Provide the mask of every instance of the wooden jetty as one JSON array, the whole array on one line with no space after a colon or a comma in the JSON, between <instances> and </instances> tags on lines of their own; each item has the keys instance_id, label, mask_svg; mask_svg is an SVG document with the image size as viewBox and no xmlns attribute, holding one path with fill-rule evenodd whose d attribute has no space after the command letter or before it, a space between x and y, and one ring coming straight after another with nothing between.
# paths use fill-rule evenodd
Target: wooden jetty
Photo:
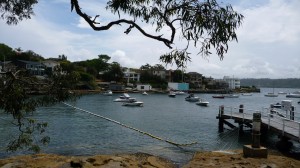
<instances>
[{"instance_id":1,"label":"wooden jetty","mask_svg":"<svg viewBox=\"0 0 300 168\"><path fill-rule=\"evenodd\" d=\"M223 133L224 125L225 124L232 128L237 127L228 121L226 120L234 120L235 123L238 123L240 133L244 132L243 131L243 127L246 126L252 128L253 113L261 113L261 128L274 131L278 133L282 137L283 137L300 142L300 125L299 118L295 117L295 113L297 113L292 110L283 112L286 114L281 113L277 111L273 108L266 108L263 110L257 111L259 110L248 110L244 109L243 105L239 105L241 106L238 108L219 106L219 113L217 117L219 120L219 131Z\"/></svg>"}]
</instances>

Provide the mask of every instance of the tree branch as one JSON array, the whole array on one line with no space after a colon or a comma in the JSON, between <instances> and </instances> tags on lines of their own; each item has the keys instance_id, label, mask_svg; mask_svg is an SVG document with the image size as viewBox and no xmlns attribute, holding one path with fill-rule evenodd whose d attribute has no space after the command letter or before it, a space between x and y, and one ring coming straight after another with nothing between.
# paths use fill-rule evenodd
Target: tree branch
<instances>
[{"instance_id":1,"label":"tree branch","mask_svg":"<svg viewBox=\"0 0 300 168\"><path fill-rule=\"evenodd\" d=\"M80 16L85 19L88 24L96 31L101 31L110 29L112 26L117 25L124 23L128 24L134 27L139 31L145 36L162 42L168 47L171 49L172 49L171 43L172 45L174 37L175 34L172 28L172 35L171 40L164 38L163 38L160 36L155 36L145 32L142 28L133 21L124 19L120 19L115 21L113 21L104 26L100 26L98 27L94 24L96 24L95 20L91 20L91 17L87 15L88 14L82 12L78 2L78 0L71 0L71 9L72 11L74 7L76 12L79 16ZM127 32L126 30L125 33Z\"/></svg>"}]
</instances>

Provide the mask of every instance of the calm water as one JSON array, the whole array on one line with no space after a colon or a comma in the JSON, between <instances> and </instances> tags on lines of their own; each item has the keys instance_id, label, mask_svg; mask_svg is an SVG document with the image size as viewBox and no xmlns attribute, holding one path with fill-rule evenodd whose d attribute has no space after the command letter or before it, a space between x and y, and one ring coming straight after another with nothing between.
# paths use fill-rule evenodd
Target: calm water
<instances>
[{"instance_id":1,"label":"calm water","mask_svg":"<svg viewBox=\"0 0 300 168\"><path fill-rule=\"evenodd\" d=\"M274 98L264 96L265 93L274 91L272 89L262 88L260 93L254 93L253 96L241 96L237 98L213 99L211 94L197 94L195 95L205 99L210 102L210 107L202 107L184 100L187 95L177 95L176 98L170 98L165 94L150 94L146 96L138 93L130 95L140 101L144 101L144 107L125 107L118 102L112 102L121 95L116 93L112 96L104 96L99 94L83 96L75 102L69 102L70 104L97 114L116 120L120 122L165 139L173 141L177 143L190 143L196 141L197 144L187 147L180 148L162 141L157 140L116 124L71 108L63 104L59 104L54 106L40 109L33 115L40 120L48 122L49 126L47 131L52 140L48 146L43 148L43 152L70 155L116 154L117 153L133 153L142 152L160 156L173 160L175 163L182 164L191 158L195 151L203 151L222 150L242 148L242 144L250 144L252 135L248 134L238 139L238 130L227 130L223 133L218 133L218 121L216 117L218 113L218 107L221 105L238 107L242 103L246 109L259 110L272 104L287 99L284 94ZM14 153L5 153L5 147L9 139L16 134L10 123L11 117L0 112L0 158L16 154ZM276 135L262 138L264 145L273 149ZM275 92L283 91L289 93L300 89L287 89L277 88ZM292 99L297 112L300 107L297 103L300 99Z\"/></svg>"}]
</instances>

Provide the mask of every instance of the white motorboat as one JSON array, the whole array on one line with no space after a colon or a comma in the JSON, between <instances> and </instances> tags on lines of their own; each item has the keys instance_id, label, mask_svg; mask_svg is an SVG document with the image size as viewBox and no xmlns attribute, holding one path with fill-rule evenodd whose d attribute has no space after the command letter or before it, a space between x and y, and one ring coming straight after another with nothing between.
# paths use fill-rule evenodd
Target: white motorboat
<instances>
[{"instance_id":1,"label":"white motorboat","mask_svg":"<svg viewBox=\"0 0 300 168\"><path fill-rule=\"evenodd\" d=\"M147 95L149 94L145 91L141 94L143 95Z\"/></svg>"},{"instance_id":2,"label":"white motorboat","mask_svg":"<svg viewBox=\"0 0 300 168\"><path fill-rule=\"evenodd\" d=\"M290 93L285 96L288 98L300 98L300 91L295 91L297 92Z\"/></svg>"},{"instance_id":3,"label":"white motorboat","mask_svg":"<svg viewBox=\"0 0 300 168\"><path fill-rule=\"evenodd\" d=\"M102 95L111 96L113 95L113 92L110 90L108 90L102 93L104 94Z\"/></svg>"},{"instance_id":4,"label":"white motorboat","mask_svg":"<svg viewBox=\"0 0 300 168\"><path fill-rule=\"evenodd\" d=\"M136 101L136 99L134 98L118 98L113 101L115 102L127 102Z\"/></svg>"},{"instance_id":5,"label":"white motorboat","mask_svg":"<svg viewBox=\"0 0 300 168\"><path fill-rule=\"evenodd\" d=\"M175 98L176 96L176 94L172 91L170 91L168 95L170 97Z\"/></svg>"},{"instance_id":6,"label":"white motorboat","mask_svg":"<svg viewBox=\"0 0 300 168\"><path fill-rule=\"evenodd\" d=\"M182 91L175 91L174 93L177 95L184 95L186 93Z\"/></svg>"},{"instance_id":7,"label":"white motorboat","mask_svg":"<svg viewBox=\"0 0 300 168\"><path fill-rule=\"evenodd\" d=\"M136 101L136 99L135 98L131 98L127 93L123 93L120 97L114 100L114 102L125 102Z\"/></svg>"},{"instance_id":8,"label":"white motorboat","mask_svg":"<svg viewBox=\"0 0 300 168\"><path fill-rule=\"evenodd\" d=\"M202 99L199 99L199 101L195 103L198 105L201 106L208 106L209 102Z\"/></svg>"},{"instance_id":9,"label":"white motorboat","mask_svg":"<svg viewBox=\"0 0 300 168\"><path fill-rule=\"evenodd\" d=\"M224 99L226 97L223 95L215 95L211 97L215 98Z\"/></svg>"},{"instance_id":10,"label":"white motorboat","mask_svg":"<svg viewBox=\"0 0 300 168\"><path fill-rule=\"evenodd\" d=\"M243 96L252 96L252 93L242 93Z\"/></svg>"},{"instance_id":11,"label":"white motorboat","mask_svg":"<svg viewBox=\"0 0 300 168\"><path fill-rule=\"evenodd\" d=\"M125 93L124 93L118 98L123 99L130 98L129 94Z\"/></svg>"},{"instance_id":12,"label":"white motorboat","mask_svg":"<svg viewBox=\"0 0 300 168\"><path fill-rule=\"evenodd\" d=\"M196 96L193 95L195 94L191 94L185 98L186 101L195 102L199 101L200 98Z\"/></svg>"},{"instance_id":13,"label":"white motorboat","mask_svg":"<svg viewBox=\"0 0 300 168\"><path fill-rule=\"evenodd\" d=\"M282 104L281 103L277 103L275 104L271 104L272 107L277 108L281 108L282 106Z\"/></svg>"},{"instance_id":14,"label":"white motorboat","mask_svg":"<svg viewBox=\"0 0 300 168\"><path fill-rule=\"evenodd\" d=\"M139 107L143 106L143 102L139 101L128 101L130 102L125 102L121 105L126 106L139 106Z\"/></svg>"},{"instance_id":15,"label":"white motorboat","mask_svg":"<svg viewBox=\"0 0 300 168\"><path fill-rule=\"evenodd\" d=\"M225 98L239 98L239 95L235 94L228 94L223 96L227 97Z\"/></svg>"}]
</instances>

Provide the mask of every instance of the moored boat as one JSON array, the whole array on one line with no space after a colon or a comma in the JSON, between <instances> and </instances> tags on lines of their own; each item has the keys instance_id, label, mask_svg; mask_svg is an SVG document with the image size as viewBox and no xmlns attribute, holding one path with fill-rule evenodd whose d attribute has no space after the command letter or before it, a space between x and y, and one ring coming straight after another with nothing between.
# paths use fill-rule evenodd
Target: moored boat
<instances>
[{"instance_id":1,"label":"moored boat","mask_svg":"<svg viewBox=\"0 0 300 168\"><path fill-rule=\"evenodd\" d=\"M177 95L184 95L186 93L182 91L175 91L174 93Z\"/></svg>"},{"instance_id":2,"label":"moored boat","mask_svg":"<svg viewBox=\"0 0 300 168\"><path fill-rule=\"evenodd\" d=\"M271 104L271 107L277 108L281 108L282 106L282 104L281 103L277 103L275 104Z\"/></svg>"},{"instance_id":3,"label":"moored boat","mask_svg":"<svg viewBox=\"0 0 300 168\"><path fill-rule=\"evenodd\" d=\"M223 95L215 95L211 97L216 98L224 99L226 97Z\"/></svg>"},{"instance_id":4,"label":"moored boat","mask_svg":"<svg viewBox=\"0 0 300 168\"><path fill-rule=\"evenodd\" d=\"M125 102L136 101L136 99L135 98L131 98L127 93L123 93L120 97L114 100L114 102Z\"/></svg>"},{"instance_id":5,"label":"moored boat","mask_svg":"<svg viewBox=\"0 0 300 168\"><path fill-rule=\"evenodd\" d=\"M170 97L175 98L176 96L176 94L172 91L170 91L168 95Z\"/></svg>"},{"instance_id":6,"label":"moored boat","mask_svg":"<svg viewBox=\"0 0 300 168\"><path fill-rule=\"evenodd\" d=\"M102 95L111 96L113 95L113 92L110 90L108 90L102 93L104 94Z\"/></svg>"},{"instance_id":7,"label":"moored boat","mask_svg":"<svg viewBox=\"0 0 300 168\"><path fill-rule=\"evenodd\" d=\"M196 96L193 95L195 94L191 94L185 98L186 101L195 102L199 101L200 98Z\"/></svg>"},{"instance_id":8,"label":"moored boat","mask_svg":"<svg viewBox=\"0 0 300 168\"><path fill-rule=\"evenodd\" d=\"M199 101L195 103L198 105L201 106L208 106L209 102L202 99L199 99Z\"/></svg>"},{"instance_id":9,"label":"moored boat","mask_svg":"<svg viewBox=\"0 0 300 168\"><path fill-rule=\"evenodd\" d=\"M121 99L131 98L130 97L128 93L124 93L118 97Z\"/></svg>"},{"instance_id":10,"label":"moored boat","mask_svg":"<svg viewBox=\"0 0 300 168\"><path fill-rule=\"evenodd\" d=\"M273 92L270 92L266 94L265 93L265 97L279 97L277 96L279 95L274 93L274 89L273 87Z\"/></svg>"},{"instance_id":11,"label":"moored boat","mask_svg":"<svg viewBox=\"0 0 300 168\"><path fill-rule=\"evenodd\" d=\"M300 98L300 91L295 91L297 92L290 93L285 96L288 98Z\"/></svg>"},{"instance_id":12,"label":"moored boat","mask_svg":"<svg viewBox=\"0 0 300 168\"><path fill-rule=\"evenodd\" d=\"M125 102L121 105L126 106L139 106L139 107L143 106L143 102L139 101L128 101L130 102Z\"/></svg>"},{"instance_id":13,"label":"moored boat","mask_svg":"<svg viewBox=\"0 0 300 168\"><path fill-rule=\"evenodd\" d=\"M268 93L263 96L267 97L278 97L278 94L272 93Z\"/></svg>"},{"instance_id":14,"label":"moored boat","mask_svg":"<svg viewBox=\"0 0 300 168\"><path fill-rule=\"evenodd\" d=\"M252 96L252 93L242 93L243 96Z\"/></svg>"},{"instance_id":15,"label":"moored boat","mask_svg":"<svg viewBox=\"0 0 300 168\"><path fill-rule=\"evenodd\" d=\"M141 94L143 95L147 95L149 94L145 91Z\"/></svg>"},{"instance_id":16,"label":"moored boat","mask_svg":"<svg viewBox=\"0 0 300 168\"><path fill-rule=\"evenodd\" d=\"M136 101L136 99L134 98L118 98L113 101L115 102L125 102Z\"/></svg>"},{"instance_id":17,"label":"moored boat","mask_svg":"<svg viewBox=\"0 0 300 168\"><path fill-rule=\"evenodd\" d=\"M228 94L224 96L227 98L238 98L240 96L236 94Z\"/></svg>"}]
</instances>

